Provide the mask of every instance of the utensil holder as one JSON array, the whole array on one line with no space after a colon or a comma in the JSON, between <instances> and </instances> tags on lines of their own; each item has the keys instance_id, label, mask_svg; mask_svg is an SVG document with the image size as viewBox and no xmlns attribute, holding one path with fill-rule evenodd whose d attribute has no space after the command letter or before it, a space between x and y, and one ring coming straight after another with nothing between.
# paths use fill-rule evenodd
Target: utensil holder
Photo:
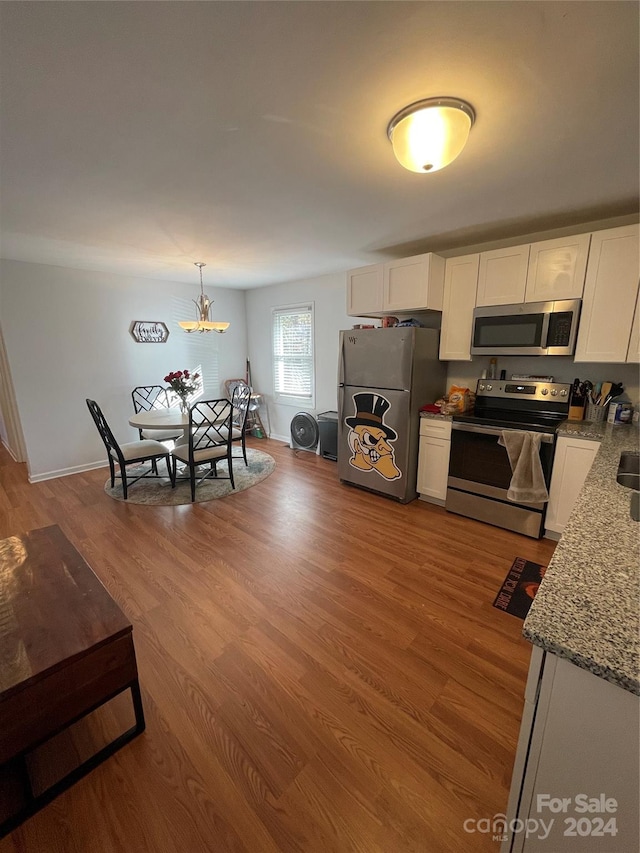
<instances>
[{"instance_id":1,"label":"utensil holder","mask_svg":"<svg viewBox=\"0 0 640 853\"><path fill-rule=\"evenodd\" d=\"M606 421L607 411L607 407L596 405L593 402L587 401L585 420L594 423L600 423Z\"/></svg>"}]
</instances>

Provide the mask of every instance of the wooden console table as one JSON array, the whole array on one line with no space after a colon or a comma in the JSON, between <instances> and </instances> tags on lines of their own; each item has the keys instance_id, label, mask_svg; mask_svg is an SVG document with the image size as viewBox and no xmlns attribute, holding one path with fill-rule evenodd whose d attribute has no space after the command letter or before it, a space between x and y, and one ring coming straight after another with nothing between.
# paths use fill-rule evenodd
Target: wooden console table
<instances>
[{"instance_id":1,"label":"wooden console table","mask_svg":"<svg viewBox=\"0 0 640 853\"><path fill-rule=\"evenodd\" d=\"M0 838L9 832L141 732L145 726L131 625L94 573L56 525L0 541L0 792ZM33 751L125 690L130 690L136 724L42 792L34 792L28 764Z\"/></svg>"}]
</instances>

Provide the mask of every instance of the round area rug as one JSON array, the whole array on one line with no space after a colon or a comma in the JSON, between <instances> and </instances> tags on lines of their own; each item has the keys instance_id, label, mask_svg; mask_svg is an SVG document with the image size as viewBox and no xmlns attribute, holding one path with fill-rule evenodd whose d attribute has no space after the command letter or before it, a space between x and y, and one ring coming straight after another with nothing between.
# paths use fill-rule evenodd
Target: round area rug
<instances>
[{"instance_id":1,"label":"round area rug","mask_svg":"<svg viewBox=\"0 0 640 853\"><path fill-rule=\"evenodd\" d=\"M249 488L264 480L275 470L276 462L269 454L247 447L247 467L241 455L237 459L234 452L233 469L235 489L232 489L230 480L209 478L196 485L195 503L200 503L228 496ZM179 505L192 503L189 480L178 480L175 489L172 489L169 477L158 479L143 479L129 487L127 503L149 505ZM110 478L106 481L104 489L107 495L119 501L124 501L121 480L116 475L116 483L113 490L110 485ZM218 463L218 471L221 476L227 477L227 465L226 460ZM130 478L134 478L137 472L144 470L131 468L129 472ZM158 467L161 472L165 463L159 460Z\"/></svg>"}]
</instances>

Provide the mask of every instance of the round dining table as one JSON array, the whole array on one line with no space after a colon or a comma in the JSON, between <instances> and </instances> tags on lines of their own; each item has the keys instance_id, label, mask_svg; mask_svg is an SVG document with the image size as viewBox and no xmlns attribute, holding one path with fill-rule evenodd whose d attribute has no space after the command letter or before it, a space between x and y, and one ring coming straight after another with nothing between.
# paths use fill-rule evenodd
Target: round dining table
<instances>
[{"instance_id":1,"label":"round dining table","mask_svg":"<svg viewBox=\"0 0 640 853\"><path fill-rule=\"evenodd\" d=\"M136 429L165 431L181 429L183 432L182 436L175 440L176 445L188 443L189 437L189 415L182 413L180 409L176 408L171 408L167 409L160 409L140 412L130 417L129 424Z\"/></svg>"}]
</instances>

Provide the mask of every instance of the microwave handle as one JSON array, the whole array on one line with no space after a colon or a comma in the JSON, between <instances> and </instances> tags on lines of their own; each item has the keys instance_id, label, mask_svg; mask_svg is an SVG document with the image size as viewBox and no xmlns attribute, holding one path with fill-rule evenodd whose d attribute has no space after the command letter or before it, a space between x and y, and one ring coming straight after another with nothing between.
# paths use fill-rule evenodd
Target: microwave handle
<instances>
[{"instance_id":1,"label":"microwave handle","mask_svg":"<svg viewBox=\"0 0 640 853\"><path fill-rule=\"evenodd\" d=\"M550 316L551 316L549 312L545 312L543 315L543 320L541 332L541 342L540 344L541 348L546 349L548 346L548 336L550 320Z\"/></svg>"}]
</instances>

